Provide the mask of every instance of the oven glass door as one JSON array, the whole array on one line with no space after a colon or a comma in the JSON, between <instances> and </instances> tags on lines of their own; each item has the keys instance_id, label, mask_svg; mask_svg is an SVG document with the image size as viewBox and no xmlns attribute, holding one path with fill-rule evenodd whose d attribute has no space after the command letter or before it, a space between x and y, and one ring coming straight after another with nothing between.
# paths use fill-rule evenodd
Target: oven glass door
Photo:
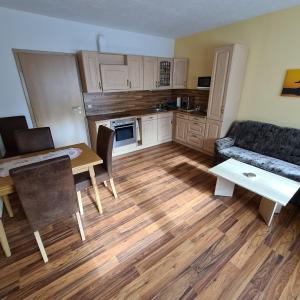
<instances>
[{"instance_id":1,"label":"oven glass door","mask_svg":"<svg viewBox=\"0 0 300 300\"><path fill-rule=\"evenodd\" d=\"M135 136L134 125L132 124L128 125L115 126L115 145L118 146L127 145L135 142Z\"/></svg>"}]
</instances>

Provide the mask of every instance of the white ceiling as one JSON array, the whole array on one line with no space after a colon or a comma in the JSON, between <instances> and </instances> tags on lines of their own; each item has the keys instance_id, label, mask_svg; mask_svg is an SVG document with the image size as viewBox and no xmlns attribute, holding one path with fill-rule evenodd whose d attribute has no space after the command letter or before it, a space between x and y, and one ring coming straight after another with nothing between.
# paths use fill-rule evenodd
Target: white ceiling
<instances>
[{"instance_id":1,"label":"white ceiling","mask_svg":"<svg viewBox=\"0 0 300 300\"><path fill-rule=\"evenodd\" d=\"M173 38L186 35L246 19L299 4L300 0L0 0L0 6L20 10L76 21L119 29Z\"/></svg>"}]
</instances>

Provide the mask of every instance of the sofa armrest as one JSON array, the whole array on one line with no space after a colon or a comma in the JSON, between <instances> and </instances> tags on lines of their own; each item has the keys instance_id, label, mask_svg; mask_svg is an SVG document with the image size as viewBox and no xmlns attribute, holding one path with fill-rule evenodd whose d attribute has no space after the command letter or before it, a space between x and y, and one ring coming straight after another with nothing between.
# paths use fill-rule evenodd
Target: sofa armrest
<instances>
[{"instance_id":1,"label":"sofa armrest","mask_svg":"<svg viewBox=\"0 0 300 300\"><path fill-rule=\"evenodd\" d=\"M223 137L225 138L221 138L217 140L216 140L215 144L215 148L217 152L223 149L228 148L234 145L234 141L235 142L233 138L229 137Z\"/></svg>"}]
</instances>

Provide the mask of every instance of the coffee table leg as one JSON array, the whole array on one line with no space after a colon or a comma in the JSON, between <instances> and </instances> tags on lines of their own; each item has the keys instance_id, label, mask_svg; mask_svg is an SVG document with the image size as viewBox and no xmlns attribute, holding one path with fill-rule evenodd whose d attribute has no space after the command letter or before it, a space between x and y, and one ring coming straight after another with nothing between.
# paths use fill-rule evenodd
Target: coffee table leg
<instances>
[{"instance_id":1,"label":"coffee table leg","mask_svg":"<svg viewBox=\"0 0 300 300\"><path fill-rule=\"evenodd\" d=\"M275 212L277 214L279 214L282 208L282 205L278 204L277 204Z\"/></svg>"},{"instance_id":2,"label":"coffee table leg","mask_svg":"<svg viewBox=\"0 0 300 300\"><path fill-rule=\"evenodd\" d=\"M277 203L265 198L262 198L260 203L259 210L260 215L261 215L269 227L271 224L278 205Z\"/></svg>"},{"instance_id":3,"label":"coffee table leg","mask_svg":"<svg viewBox=\"0 0 300 300\"><path fill-rule=\"evenodd\" d=\"M221 177L217 177L217 181L215 189L215 193L213 193L217 196L226 196L230 197L233 196L233 195L235 184L230 181L227 180Z\"/></svg>"}]
</instances>

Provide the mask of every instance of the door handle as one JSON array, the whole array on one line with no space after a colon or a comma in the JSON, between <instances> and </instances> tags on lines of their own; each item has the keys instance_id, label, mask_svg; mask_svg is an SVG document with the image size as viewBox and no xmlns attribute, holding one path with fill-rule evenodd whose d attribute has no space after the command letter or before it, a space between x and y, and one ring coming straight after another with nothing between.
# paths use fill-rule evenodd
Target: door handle
<instances>
[{"instance_id":1,"label":"door handle","mask_svg":"<svg viewBox=\"0 0 300 300\"><path fill-rule=\"evenodd\" d=\"M74 106L76 107L72 107L73 112L78 114L82 114L82 107L80 106Z\"/></svg>"}]
</instances>

